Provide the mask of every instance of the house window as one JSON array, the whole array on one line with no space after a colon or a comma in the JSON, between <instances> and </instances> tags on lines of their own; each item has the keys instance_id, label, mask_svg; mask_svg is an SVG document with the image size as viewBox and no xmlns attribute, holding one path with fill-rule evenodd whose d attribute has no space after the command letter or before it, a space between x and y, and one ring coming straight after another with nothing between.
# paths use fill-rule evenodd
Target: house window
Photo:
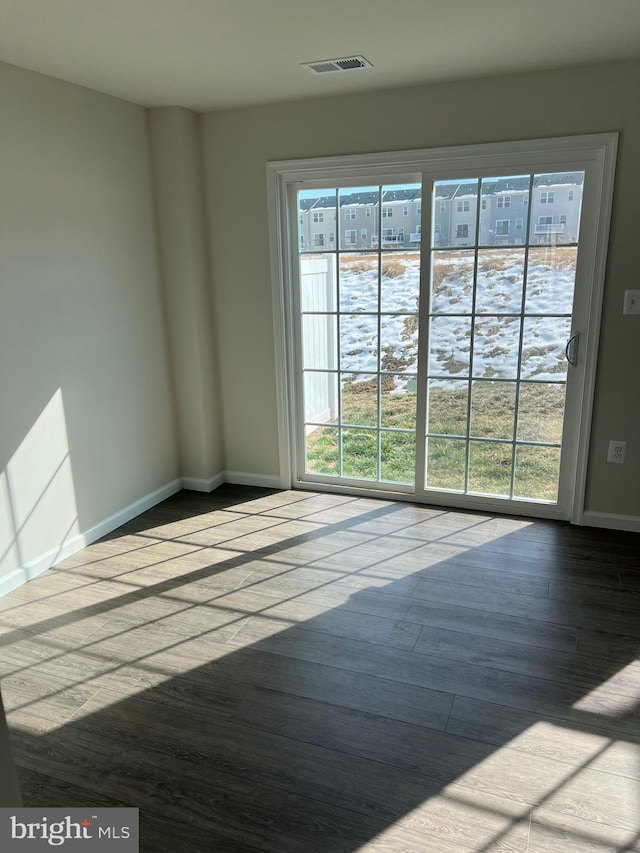
<instances>
[{"instance_id":1,"label":"house window","mask_svg":"<svg viewBox=\"0 0 640 853\"><path fill-rule=\"evenodd\" d=\"M551 191L542 191L540 197L540 204L550 204L554 202L555 198L555 192Z\"/></svg>"},{"instance_id":2,"label":"house window","mask_svg":"<svg viewBox=\"0 0 640 853\"><path fill-rule=\"evenodd\" d=\"M392 217L393 211L391 207L387 206L383 206L382 211L383 218L388 218Z\"/></svg>"},{"instance_id":3,"label":"house window","mask_svg":"<svg viewBox=\"0 0 640 853\"><path fill-rule=\"evenodd\" d=\"M313 243L314 247L321 247L325 245L325 233L318 233L313 235Z\"/></svg>"},{"instance_id":4,"label":"house window","mask_svg":"<svg viewBox=\"0 0 640 853\"><path fill-rule=\"evenodd\" d=\"M421 204L418 204L417 207L417 215L420 216L421 216ZM441 208L442 210L442 207Z\"/></svg>"},{"instance_id":5,"label":"house window","mask_svg":"<svg viewBox=\"0 0 640 853\"><path fill-rule=\"evenodd\" d=\"M510 220L505 219L496 220L496 235L501 236L505 236L509 235L510 231Z\"/></svg>"},{"instance_id":6,"label":"house window","mask_svg":"<svg viewBox=\"0 0 640 853\"><path fill-rule=\"evenodd\" d=\"M314 223L322 223L324 220L324 213L321 211L316 211L313 215L313 219Z\"/></svg>"},{"instance_id":7,"label":"house window","mask_svg":"<svg viewBox=\"0 0 640 853\"><path fill-rule=\"evenodd\" d=\"M403 216L408 216L409 212L409 210L408 206L403 206Z\"/></svg>"},{"instance_id":8,"label":"house window","mask_svg":"<svg viewBox=\"0 0 640 853\"><path fill-rule=\"evenodd\" d=\"M574 192L573 190L569 190L568 195L568 201L573 201L574 199Z\"/></svg>"},{"instance_id":9,"label":"house window","mask_svg":"<svg viewBox=\"0 0 640 853\"><path fill-rule=\"evenodd\" d=\"M482 199L481 202L481 208L482 210L486 210L487 208L487 199Z\"/></svg>"},{"instance_id":10,"label":"house window","mask_svg":"<svg viewBox=\"0 0 640 853\"><path fill-rule=\"evenodd\" d=\"M544 226L545 228L552 225L553 221L553 216L538 216L538 226Z\"/></svg>"},{"instance_id":11,"label":"house window","mask_svg":"<svg viewBox=\"0 0 640 853\"><path fill-rule=\"evenodd\" d=\"M360 231L360 237L362 241L366 241L368 234L368 232L366 228L362 228Z\"/></svg>"},{"instance_id":12,"label":"house window","mask_svg":"<svg viewBox=\"0 0 640 853\"><path fill-rule=\"evenodd\" d=\"M521 230L523 227L523 218L516 218L515 222L515 226L516 230Z\"/></svg>"},{"instance_id":13,"label":"house window","mask_svg":"<svg viewBox=\"0 0 640 853\"><path fill-rule=\"evenodd\" d=\"M443 212L446 210L446 202L442 201L441 203L440 201L440 211Z\"/></svg>"},{"instance_id":14,"label":"house window","mask_svg":"<svg viewBox=\"0 0 640 853\"><path fill-rule=\"evenodd\" d=\"M529 203L529 199L528 195L525 195L523 198L523 206L527 207Z\"/></svg>"},{"instance_id":15,"label":"house window","mask_svg":"<svg viewBox=\"0 0 640 853\"><path fill-rule=\"evenodd\" d=\"M562 214L559 218L560 224L565 225L567 224L567 216L566 214Z\"/></svg>"},{"instance_id":16,"label":"house window","mask_svg":"<svg viewBox=\"0 0 640 853\"><path fill-rule=\"evenodd\" d=\"M345 230L345 245L354 245L357 241L357 232L354 228L353 230Z\"/></svg>"},{"instance_id":17,"label":"house window","mask_svg":"<svg viewBox=\"0 0 640 853\"><path fill-rule=\"evenodd\" d=\"M367 207L366 210L366 218L371 218L372 214L372 209L369 207Z\"/></svg>"},{"instance_id":18,"label":"house window","mask_svg":"<svg viewBox=\"0 0 640 853\"><path fill-rule=\"evenodd\" d=\"M348 220L352 220L356 218L356 211L353 209L346 209L345 212L345 219Z\"/></svg>"},{"instance_id":19,"label":"house window","mask_svg":"<svg viewBox=\"0 0 640 853\"><path fill-rule=\"evenodd\" d=\"M299 225L303 225L304 223L304 216L303 214L299 214L298 221L299 219Z\"/></svg>"},{"instance_id":20,"label":"house window","mask_svg":"<svg viewBox=\"0 0 640 853\"><path fill-rule=\"evenodd\" d=\"M469 238L469 224L458 224L456 230L456 238Z\"/></svg>"},{"instance_id":21,"label":"house window","mask_svg":"<svg viewBox=\"0 0 640 853\"><path fill-rule=\"evenodd\" d=\"M335 243L335 234L334 232L330 232L329 235L329 243L331 244Z\"/></svg>"},{"instance_id":22,"label":"house window","mask_svg":"<svg viewBox=\"0 0 640 853\"><path fill-rule=\"evenodd\" d=\"M398 241L403 243L404 239L404 227L399 227L398 230Z\"/></svg>"},{"instance_id":23,"label":"house window","mask_svg":"<svg viewBox=\"0 0 640 853\"><path fill-rule=\"evenodd\" d=\"M441 225L438 223L437 222L434 226L434 233L436 234L440 234L441 232ZM418 233L420 233L420 226L418 229Z\"/></svg>"},{"instance_id":24,"label":"house window","mask_svg":"<svg viewBox=\"0 0 640 853\"><path fill-rule=\"evenodd\" d=\"M497 201L497 208L509 208L511 205L511 196L498 196Z\"/></svg>"},{"instance_id":25,"label":"house window","mask_svg":"<svg viewBox=\"0 0 640 853\"><path fill-rule=\"evenodd\" d=\"M458 201L457 204L457 211L460 212L469 212L470 208L470 202L467 200L463 201Z\"/></svg>"}]
</instances>

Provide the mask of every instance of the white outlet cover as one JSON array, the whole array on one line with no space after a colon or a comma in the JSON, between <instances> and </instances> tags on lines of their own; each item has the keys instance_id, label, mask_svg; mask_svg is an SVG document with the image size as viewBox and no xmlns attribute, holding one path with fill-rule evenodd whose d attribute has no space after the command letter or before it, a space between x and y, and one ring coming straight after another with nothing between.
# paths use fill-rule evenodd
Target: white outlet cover
<instances>
[{"instance_id":1,"label":"white outlet cover","mask_svg":"<svg viewBox=\"0 0 640 853\"><path fill-rule=\"evenodd\" d=\"M624 299L623 312L625 314L640 314L640 290L636 289L632 290L630 289L625 291Z\"/></svg>"},{"instance_id":2,"label":"white outlet cover","mask_svg":"<svg viewBox=\"0 0 640 853\"><path fill-rule=\"evenodd\" d=\"M607 458L607 462L620 464L624 463L626 456L626 441L618 440L611 440L609 443Z\"/></svg>"}]
</instances>

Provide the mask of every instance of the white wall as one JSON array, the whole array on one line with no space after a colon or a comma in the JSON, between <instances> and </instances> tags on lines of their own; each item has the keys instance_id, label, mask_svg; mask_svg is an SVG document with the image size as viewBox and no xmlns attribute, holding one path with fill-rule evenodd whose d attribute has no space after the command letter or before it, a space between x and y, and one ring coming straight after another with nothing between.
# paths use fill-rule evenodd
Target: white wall
<instances>
[{"instance_id":1,"label":"white wall","mask_svg":"<svg viewBox=\"0 0 640 853\"><path fill-rule=\"evenodd\" d=\"M6 65L0 67L0 581L19 566L59 547L66 538L85 531L179 476L177 452L160 294L146 115L142 108L79 87Z\"/></svg>"},{"instance_id":2,"label":"white wall","mask_svg":"<svg viewBox=\"0 0 640 853\"><path fill-rule=\"evenodd\" d=\"M640 318L621 316L623 289L637 286L638 189L640 185L640 62L616 64L449 83L208 113L203 120L215 316L220 353L227 468L276 476L278 469L276 395L267 220L265 165L268 160L288 159L616 131L621 133L590 460L587 506L592 511L640 516L640 397L630 366L640 365ZM606 464L606 446L610 437L629 441L626 465Z\"/></svg>"}]
</instances>

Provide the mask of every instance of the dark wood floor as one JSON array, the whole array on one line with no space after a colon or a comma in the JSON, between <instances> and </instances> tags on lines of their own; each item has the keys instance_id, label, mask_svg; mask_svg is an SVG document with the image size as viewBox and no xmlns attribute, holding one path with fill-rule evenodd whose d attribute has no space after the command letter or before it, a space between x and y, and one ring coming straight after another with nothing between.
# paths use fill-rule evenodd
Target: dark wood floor
<instances>
[{"instance_id":1,"label":"dark wood floor","mask_svg":"<svg viewBox=\"0 0 640 853\"><path fill-rule=\"evenodd\" d=\"M0 600L3 689L26 806L123 805L140 807L142 851L191 853L294 853L548 851L640 851L640 536L343 496L224 487L210 495L183 492Z\"/></svg>"}]
</instances>

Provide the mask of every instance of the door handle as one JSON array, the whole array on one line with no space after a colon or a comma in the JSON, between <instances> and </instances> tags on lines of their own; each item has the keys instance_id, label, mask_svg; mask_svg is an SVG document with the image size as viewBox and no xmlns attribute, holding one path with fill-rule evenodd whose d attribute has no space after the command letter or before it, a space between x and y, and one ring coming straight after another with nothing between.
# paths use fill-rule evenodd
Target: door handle
<instances>
[{"instance_id":1,"label":"door handle","mask_svg":"<svg viewBox=\"0 0 640 853\"><path fill-rule=\"evenodd\" d=\"M577 332L571 336L567 342L565 349L565 356L570 365L575 366L577 365L577 361L579 338L579 332Z\"/></svg>"}]
</instances>

